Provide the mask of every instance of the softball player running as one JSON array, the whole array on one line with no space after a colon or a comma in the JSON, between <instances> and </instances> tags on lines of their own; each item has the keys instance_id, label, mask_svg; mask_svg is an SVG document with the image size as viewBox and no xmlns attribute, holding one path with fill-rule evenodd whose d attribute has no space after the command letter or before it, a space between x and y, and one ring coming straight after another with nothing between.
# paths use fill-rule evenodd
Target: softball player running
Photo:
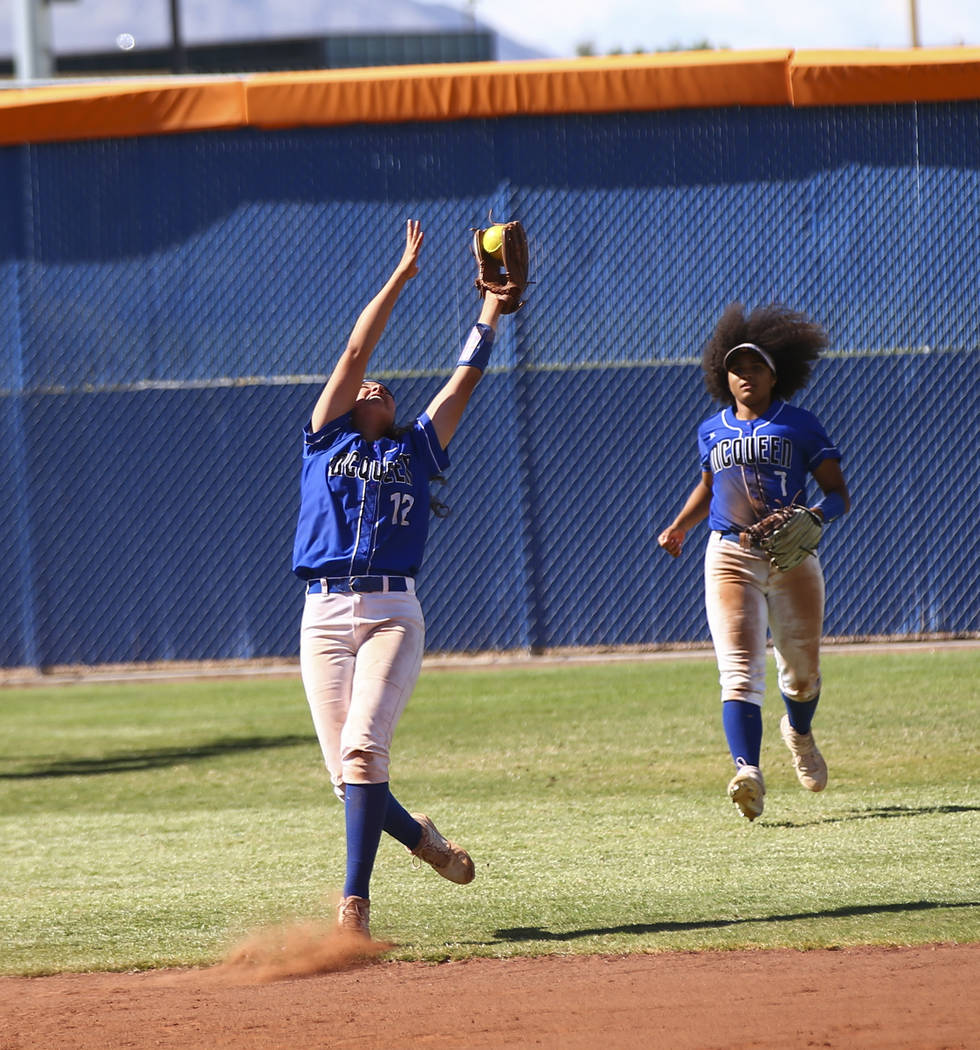
<instances>
[{"instance_id":1,"label":"softball player running","mask_svg":"<svg viewBox=\"0 0 980 1050\"><path fill-rule=\"evenodd\" d=\"M823 495L810 508L825 524L847 512L851 503L841 468L841 455L813 414L789 404L787 399L808 384L814 363L828 343L824 330L801 314L775 305L747 313L738 302L725 309L701 357L707 390L724 407L697 430L702 476L673 522L659 535L658 544L672 556L680 555L687 532L706 517L711 530L704 561L706 611L720 674L723 728L735 767L727 794L750 822L763 813L765 786L760 764L767 630L772 634L780 689L787 710L779 725L802 787L820 792L827 784L827 767L815 743L811 727L821 690L819 659L824 607L824 578L817 553L808 554L794 567L782 572L761 547L746 541L745 530L778 508L806 502L807 475L812 475Z\"/></svg>"},{"instance_id":2,"label":"softball player running","mask_svg":"<svg viewBox=\"0 0 980 1050\"><path fill-rule=\"evenodd\" d=\"M449 466L446 449L487 364L501 312L507 312L499 297L487 295L452 376L410 427L395 428L395 400L385 384L365 378L366 367L404 285L417 274L423 234L418 221L408 221L403 255L386 283L362 311L304 430L301 499L293 551L293 570L306 584L300 651L303 682L324 759L335 790L345 805L347 863L338 926L369 938L369 883L383 830L449 880L463 885L475 878L474 864L466 851L441 835L428 815L407 813L389 790L389 757L393 734L421 670L425 625L414 587L427 538L431 480Z\"/></svg>"}]
</instances>

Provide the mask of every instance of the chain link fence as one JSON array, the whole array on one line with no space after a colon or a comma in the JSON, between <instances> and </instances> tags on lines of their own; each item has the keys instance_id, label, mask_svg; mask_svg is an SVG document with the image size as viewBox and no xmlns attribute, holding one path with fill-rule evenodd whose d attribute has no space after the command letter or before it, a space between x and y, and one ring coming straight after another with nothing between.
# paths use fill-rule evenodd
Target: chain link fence
<instances>
[{"instance_id":1,"label":"chain link fence","mask_svg":"<svg viewBox=\"0 0 980 1050\"><path fill-rule=\"evenodd\" d=\"M448 484L437 492L453 512L433 524L419 591L427 614L429 652L649 646L705 641L699 527L679 562L662 555L655 541L699 476L695 427L711 410L698 365L701 346L727 302L782 302L808 312L828 328L833 346L798 402L816 412L842 450L854 511L828 530L822 549L828 585L828 636L968 634L980 631L980 491L960 479L980 404L980 105L965 103L827 109L731 109L205 134L18 147L0 150L0 179L10 218L0 235L0 475L5 495L0 513L0 665L8 667L295 656L303 589L289 571L304 421L358 313L399 259L406 217L424 221L423 271L405 290L371 367L395 391L401 418L420 412L454 365L458 345L479 310L468 249L470 227L519 216L531 234L533 284L523 311L503 320L493 360L452 445Z\"/></svg>"}]
</instances>

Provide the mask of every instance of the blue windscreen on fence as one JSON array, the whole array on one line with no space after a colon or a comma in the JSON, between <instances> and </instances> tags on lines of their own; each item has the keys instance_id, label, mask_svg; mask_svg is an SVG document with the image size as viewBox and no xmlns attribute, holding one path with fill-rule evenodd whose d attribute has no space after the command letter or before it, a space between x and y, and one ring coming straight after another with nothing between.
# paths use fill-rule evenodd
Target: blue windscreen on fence
<instances>
[{"instance_id":1,"label":"blue windscreen on fence","mask_svg":"<svg viewBox=\"0 0 980 1050\"><path fill-rule=\"evenodd\" d=\"M406 217L420 217L427 232L420 275L406 287L371 367L394 388L402 418L422 410L455 361L457 345L479 310L468 249L470 227L519 216L530 232L533 283L523 311L503 320L493 359L453 445L444 499L453 513L434 523L420 586L431 652L666 644L707 639L701 584L702 525L678 562L657 551L656 539L699 476L695 427L712 409L699 374L699 349L727 302L783 302L812 314L831 334L831 350L798 402L815 411L841 447L855 509L828 530L822 549L828 584L827 634L846 637L980 630L980 491L960 479L980 406L980 104L966 103L828 109L727 109L199 134L0 149L0 182L11 218L0 233L0 470L4 492L0 538L0 664L5 666L294 656L303 593L289 570L303 424L358 312L398 261Z\"/></svg>"}]
</instances>

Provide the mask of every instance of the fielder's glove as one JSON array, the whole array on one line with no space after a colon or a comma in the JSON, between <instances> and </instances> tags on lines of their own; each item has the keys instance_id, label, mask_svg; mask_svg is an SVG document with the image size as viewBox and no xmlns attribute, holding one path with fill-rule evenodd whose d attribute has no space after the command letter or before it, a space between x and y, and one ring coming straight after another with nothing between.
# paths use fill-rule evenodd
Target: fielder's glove
<instances>
[{"instance_id":1,"label":"fielder's glove","mask_svg":"<svg viewBox=\"0 0 980 1050\"><path fill-rule=\"evenodd\" d=\"M756 544L763 549L780 571L785 572L799 564L809 555L815 553L823 531L823 524L819 516L804 506L792 505L775 511L740 533L740 544L744 549Z\"/></svg>"},{"instance_id":2,"label":"fielder's glove","mask_svg":"<svg viewBox=\"0 0 980 1050\"><path fill-rule=\"evenodd\" d=\"M524 303L522 296L528 282L528 269L529 265L527 236L522 223L517 221L500 224L501 232L501 245L498 258L486 252L483 241L485 229L474 230L472 249L477 265L477 274L475 285L483 299L489 292L503 299L502 312L506 314L516 312Z\"/></svg>"}]
</instances>

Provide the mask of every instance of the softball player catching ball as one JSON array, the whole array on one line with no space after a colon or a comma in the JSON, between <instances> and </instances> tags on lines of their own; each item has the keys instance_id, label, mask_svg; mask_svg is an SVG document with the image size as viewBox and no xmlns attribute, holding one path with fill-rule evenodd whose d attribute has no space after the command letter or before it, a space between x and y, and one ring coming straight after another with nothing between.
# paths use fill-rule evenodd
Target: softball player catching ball
<instances>
[{"instance_id":1,"label":"softball player catching ball","mask_svg":"<svg viewBox=\"0 0 980 1050\"><path fill-rule=\"evenodd\" d=\"M441 835L428 815L407 813L389 790L389 758L393 734L421 670L425 621L414 589L427 538L431 480L448 467L447 447L488 362L502 306L500 299L488 294L451 377L411 426L395 428L395 399L383 383L365 379L365 370L404 285L417 274L423 234L418 221L407 222L405 249L391 276L361 313L304 430L301 501L294 543L293 570L307 585L300 646L302 678L325 763L336 792L345 805L347 858L344 890L337 914L340 928L369 938L369 883L383 830L453 883L467 884L476 873L468 852Z\"/></svg>"},{"instance_id":2,"label":"softball player catching ball","mask_svg":"<svg viewBox=\"0 0 980 1050\"><path fill-rule=\"evenodd\" d=\"M815 550L786 572L779 569L760 546L749 541L745 530L780 507L806 503L807 476L812 474L823 496L809 508L824 524L846 513L851 503L841 467L841 455L813 414L787 403L789 398L808 384L814 363L828 342L824 330L801 314L781 307L762 307L747 314L737 302L725 310L702 354L707 390L724 407L697 430L702 476L673 522L658 536L659 546L678 557L689 529L706 518L711 530L704 561L706 611L720 674L723 726L735 768L727 794L750 822L763 813L765 786L760 764L768 628L773 640L780 689L786 708L780 727L799 781L807 790L820 791L827 785L827 767L815 743L811 727L821 688L819 659L824 607L824 578Z\"/></svg>"}]
</instances>

